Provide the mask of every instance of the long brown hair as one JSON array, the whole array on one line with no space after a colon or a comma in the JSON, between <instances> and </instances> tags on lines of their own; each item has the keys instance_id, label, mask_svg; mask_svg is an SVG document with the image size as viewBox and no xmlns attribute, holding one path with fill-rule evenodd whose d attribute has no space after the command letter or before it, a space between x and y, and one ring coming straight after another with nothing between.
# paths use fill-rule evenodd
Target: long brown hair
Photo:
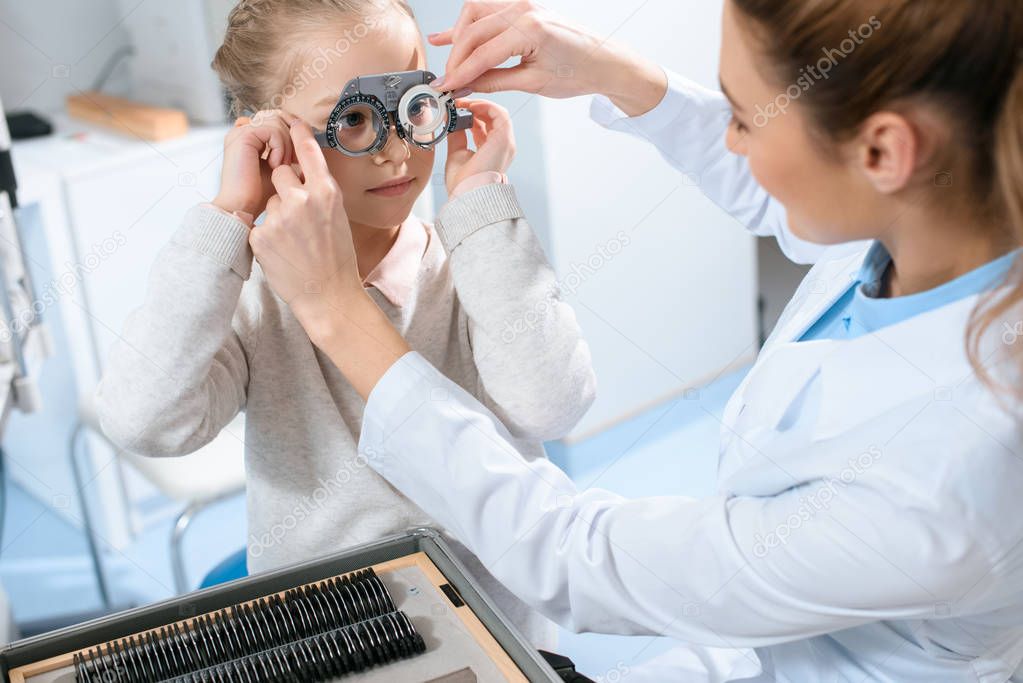
<instances>
[{"instance_id":1,"label":"long brown hair","mask_svg":"<svg viewBox=\"0 0 1023 683\"><path fill-rule=\"evenodd\" d=\"M935 161L939 172L923 181L943 187L940 195L982 217L1001 238L1017 246L1023 243L1023 11L1018 0L730 0L767 59L769 77L780 83L793 83L818 137L828 144L852 137L870 114L909 103L933 105L952 126L949 149ZM995 386L980 350L985 332L1023 302L1023 266L1018 258L1006 287L982 299L972 314L966 341L971 363L985 384ZM1023 384L1002 385L1018 398L1023 398ZM1023 352L1013 360L1017 369L1023 369ZM826 76L811 69L831 65Z\"/></svg>"}]
</instances>

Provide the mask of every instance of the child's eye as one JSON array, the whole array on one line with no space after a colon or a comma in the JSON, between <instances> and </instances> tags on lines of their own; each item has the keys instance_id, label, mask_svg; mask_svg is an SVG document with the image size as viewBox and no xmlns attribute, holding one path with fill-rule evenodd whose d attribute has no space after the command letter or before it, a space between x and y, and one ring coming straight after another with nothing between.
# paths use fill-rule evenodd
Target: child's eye
<instances>
[{"instance_id":1,"label":"child's eye","mask_svg":"<svg viewBox=\"0 0 1023 683\"><path fill-rule=\"evenodd\" d=\"M363 115L359 112L351 112L344 116L341 120L342 127L347 128L355 128L363 123Z\"/></svg>"},{"instance_id":2,"label":"child's eye","mask_svg":"<svg viewBox=\"0 0 1023 683\"><path fill-rule=\"evenodd\" d=\"M733 113L731 120L731 125L735 126L736 130L740 133L744 133L748 132L747 126L738 120Z\"/></svg>"},{"instance_id":3,"label":"child's eye","mask_svg":"<svg viewBox=\"0 0 1023 683\"><path fill-rule=\"evenodd\" d=\"M428 122L427 119L428 111L426 105L420 102L418 102L411 105L408 111L410 119L415 125L423 125Z\"/></svg>"}]
</instances>

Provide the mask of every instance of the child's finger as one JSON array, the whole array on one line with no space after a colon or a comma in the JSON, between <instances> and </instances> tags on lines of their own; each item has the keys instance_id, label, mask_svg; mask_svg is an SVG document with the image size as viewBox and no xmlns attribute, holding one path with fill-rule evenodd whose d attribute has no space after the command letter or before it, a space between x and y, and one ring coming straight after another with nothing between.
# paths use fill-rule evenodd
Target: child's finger
<instances>
[{"instance_id":1,"label":"child's finger","mask_svg":"<svg viewBox=\"0 0 1023 683\"><path fill-rule=\"evenodd\" d=\"M484 111L478 111L474 113L474 133L477 129L485 136L489 135L493 127L493 123L488 114Z\"/></svg>"},{"instance_id":2,"label":"child's finger","mask_svg":"<svg viewBox=\"0 0 1023 683\"><path fill-rule=\"evenodd\" d=\"M466 98L462 98L456 102L457 106L469 109L474 114L494 120L501 118L505 118L510 120L510 114L507 109L489 100Z\"/></svg>"},{"instance_id":3,"label":"child's finger","mask_svg":"<svg viewBox=\"0 0 1023 683\"><path fill-rule=\"evenodd\" d=\"M273 150L268 161L271 169L275 169L280 166L289 164L289 160L293 155L293 146L288 126L282 117L276 116L265 123L275 131L274 139L280 146Z\"/></svg>"},{"instance_id":4,"label":"child's finger","mask_svg":"<svg viewBox=\"0 0 1023 683\"><path fill-rule=\"evenodd\" d=\"M447 138L448 156L449 161L454 156L468 150L468 137L465 130L452 132Z\"/></svg>"},{"instance_id":5,"label":"child's finger","mask_svg":"<svg viewBox=\"0 0 1023 683\"><path fill-rule=\"evenodd\" d=\"M260 112L250 120L246 117L239 118L237 124L242 128L241 135L249 140L249 144L257 149L261 159L266 161L271 169L281 165L290 154L291 143L287 128L274 112ZM242 125L241 121L249 121Z\"/></svg>"},{"instance_id":6,"label":"child's finger","mask_svg":"<svg viewBox=\"0 0 1023 683\"><path fill-rule=\"evenodd\" d=\"M486 123L480 118L475 119L472 131L473 140L477 149L478 149L485 145L488 138L488 128Z\"/></svg>"},{"instance_id":7,"label":"child's finger","mask_svg":"<svg viewBox=\"0 0 1023 683\"><path fill-rule=\"evenodd\" d=\"M271 126L262 126L250 126L248 132L254 139L254 144L260 151L260 158L266 161L272 170L281 163L288 144L286 135L281 130Z\"/></svg>"}]
</instances>

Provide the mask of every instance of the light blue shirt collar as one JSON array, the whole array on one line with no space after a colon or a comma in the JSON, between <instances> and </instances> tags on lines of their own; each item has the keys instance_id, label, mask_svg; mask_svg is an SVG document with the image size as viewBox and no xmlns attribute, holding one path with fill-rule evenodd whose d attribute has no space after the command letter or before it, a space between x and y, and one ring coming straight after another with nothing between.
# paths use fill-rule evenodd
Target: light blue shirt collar
<instances>
[{"instance_id":1,"label":"light blue shirt collar","mask_svg":"<svg viewBox=\"0 0 1023 683\"><path fill-rule=\"evenodd\" d=\"M869 251L857 277L859 281L850 308L851 317L869 330L874 330L938 308L947 304L996 288L1005 280L1019 251L1010 252L955 279L926 291L894 298L878 298L885 273L892 262L890 254L880 242L875 242Z\"/></svg>"}]
</instances>

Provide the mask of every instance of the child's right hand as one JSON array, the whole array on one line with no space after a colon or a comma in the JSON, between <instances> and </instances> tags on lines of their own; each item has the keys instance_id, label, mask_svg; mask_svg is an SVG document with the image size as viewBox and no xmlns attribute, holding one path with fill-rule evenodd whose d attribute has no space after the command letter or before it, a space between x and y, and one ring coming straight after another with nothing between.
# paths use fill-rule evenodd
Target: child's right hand
<instances>
[{"instance_id":1,"label":"child's right hand","mask_svg":"<svg viewBox=\"0 0 1023 683\"><path fill-rule=\"evenodd\" d=\"M256 217L263 213L268 201L276 192L271 181L272 171L282 165L290 165L295 160L287 115L278 110L259 111L254 117L240 117L225 138L221 185L218 195L212 203L216 206L229 212L242 211ZM263 158L269 146L269 154Z\"/></svg>"}]
</instances>

